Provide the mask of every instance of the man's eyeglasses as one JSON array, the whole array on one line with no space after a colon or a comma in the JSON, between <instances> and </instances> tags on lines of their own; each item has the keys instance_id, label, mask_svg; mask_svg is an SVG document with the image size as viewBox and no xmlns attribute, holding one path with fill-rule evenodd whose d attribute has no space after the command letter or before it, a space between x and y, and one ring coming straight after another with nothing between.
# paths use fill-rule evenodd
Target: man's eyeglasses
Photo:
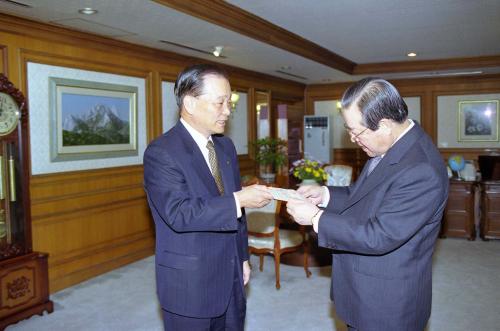
<instances>
[{"instance_id":1,"label":"man's eyeglasses","mask_svg":"<svg viewBox=\"0 0 500 331\"><path fill-rule=\"evenodd\" d=\"M344 122L344 127L347 132L351 135L351 137L353 140L357 138L367 130L369 129L367 128L366 128L360 132L356 134L353 133L353 129L349 128Z\"/></svg>"}]
</instances>

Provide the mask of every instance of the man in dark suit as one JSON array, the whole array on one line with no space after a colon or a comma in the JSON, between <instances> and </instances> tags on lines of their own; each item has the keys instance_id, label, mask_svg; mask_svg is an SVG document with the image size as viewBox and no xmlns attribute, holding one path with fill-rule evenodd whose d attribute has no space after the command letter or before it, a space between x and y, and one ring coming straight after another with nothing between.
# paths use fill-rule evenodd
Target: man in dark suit
<instances>
[{"instance_id":1,"label":"man in dark suit","mask_svg":"<svg viewBox=\"0 0 500 331\"><path fill-rule=\"evenodd\" d=\"M395 87L385 80L374 78L367 78L356 83L345 92L342 99L342 114L352 141L357 143L371 158L364 167L357 181L351 187L301 187L298 191L307 198L306 202L295 200L288 202L287 210L299 224L310 224L318 234L319 245L333 250L332 288L331 296L339 316L347 323L350 330L372 331L423 331L430 316L432 284L432 256L448 194L448 181L446 168L442 157L430 138L417 123L407 118L407 107Z\"/></svg>"},{"instance_id":2,"label":"man in dark suit","mask_svg":"<svg viewBox=\"0 0 500 331\"><path fill-rule=\"evenodd\" d=\"M272 197L265 186L253 185L242 189L236 151L232 141L222 135L230 113L231 89L226 74L217 67L210 65L194 65L179 74L174 90L181 117L176 126L150 144L144 155L144 170L145 188L156 227L156 271L157 291L162 309L166 330L243 330L246 308L244 289L250 275L246 221L241 209L245 207L257 208L268 204Z\"/></svg>"}]
</instances>

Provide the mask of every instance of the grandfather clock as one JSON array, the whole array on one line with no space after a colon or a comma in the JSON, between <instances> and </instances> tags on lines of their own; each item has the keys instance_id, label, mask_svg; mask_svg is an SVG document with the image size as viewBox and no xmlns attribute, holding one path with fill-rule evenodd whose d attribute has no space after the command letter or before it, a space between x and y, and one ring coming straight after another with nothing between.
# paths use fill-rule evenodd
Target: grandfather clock
<instances>
[{"instance_id":1,"label":"grandfather clock","mask_svg":"<svg viewBox=\"0 0 500 331\"><path fill-rule=\"evenodd\" d=\"M53 303L49 300L48 281L47 254L32 252L31 221L29 194L28 149L27 132L28 112L24 96L4 75L0 74L0 331L8 325L36 314L42 315L46 309L50 314L53 310Z\"/></svg>"}]
</instances>

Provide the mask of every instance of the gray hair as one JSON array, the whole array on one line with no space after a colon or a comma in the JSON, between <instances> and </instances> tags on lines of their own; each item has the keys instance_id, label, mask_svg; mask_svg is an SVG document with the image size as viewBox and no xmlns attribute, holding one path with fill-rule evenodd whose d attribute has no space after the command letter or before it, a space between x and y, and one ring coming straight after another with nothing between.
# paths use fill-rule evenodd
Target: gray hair
<instances>
[{"instance_id":1,"label":"gray hair","mask_svg":"<svg viewBox=\"0 0 500 331\"><path fill-rule=\"evenodd\" d=\"M408 118L408 109L406 104L395 87L390 83L384 79L373 77L368 77L357 82L348 88L343 94L341 103L344 110L353 105L357 106L362 115L363 125L372 130L378 130L380 120L385 119L389 119L401 124Z\"/></svg>"},{"instance_id":2,"label":"gray hair","mask_svg":"<svg viewBox=\"0 0 500 331\"><path fill-rule=\"evenodd\" d=\"M174 93L176 98L176 102L180 112L182 109L183 98L188 95L196 97L203 94L204 84L204 80L206 76L211 75L222 77L228 80L228 75L223 69L211 64L198 64L186 68L179 74L174 86Z\"/></svg>"}]
</instances>

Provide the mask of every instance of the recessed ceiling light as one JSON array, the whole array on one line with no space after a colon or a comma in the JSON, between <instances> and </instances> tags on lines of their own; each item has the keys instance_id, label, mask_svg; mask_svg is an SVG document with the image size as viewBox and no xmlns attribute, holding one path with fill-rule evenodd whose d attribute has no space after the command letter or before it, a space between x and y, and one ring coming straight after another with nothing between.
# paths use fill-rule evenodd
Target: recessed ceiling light
<instances>
[{"instance_id":1,"label":"recessed ceiling light","mask_svg":"<svg viewBox=\"0 0 500 331\"><path fill-rule=\"evenodd\" d=\"M416 57L417 55L418 54L414 52L410 52L406 55L409 57Z\"/></svg>"},{"instance_id":2,"label":"recessed ceiling light","mask_svg":"<svg viewBox=\"0 0 500 331\"><path fill-rule=\"evenodd\" d=\"M225 46L215 46L214 49L213 54L215 57L219 57L221 54L224 47Z\"/></svg>"},{"instance_id":3,"label":"recessed ceiling light","mask_svg":"<svg viewBox=\"0 0 500 331\"><path fill-rule=\"evenodd\" d=\"M293 68L289 65L285 66L281 66L280 69L286 71L288 71L292 69Z\"/></svg>"},{"instance_id":4,"label":"recessed ceiling light","mask_svg":"<svg viewBox=\"0 0 500 331\"><path fill-rule=\"evenodd\" d=\"M85 7L87 8L80 9L77 11L81 14L88 15L92 15L98 13L98 10L88 7Z\"/></svg>"}]
</instances>

